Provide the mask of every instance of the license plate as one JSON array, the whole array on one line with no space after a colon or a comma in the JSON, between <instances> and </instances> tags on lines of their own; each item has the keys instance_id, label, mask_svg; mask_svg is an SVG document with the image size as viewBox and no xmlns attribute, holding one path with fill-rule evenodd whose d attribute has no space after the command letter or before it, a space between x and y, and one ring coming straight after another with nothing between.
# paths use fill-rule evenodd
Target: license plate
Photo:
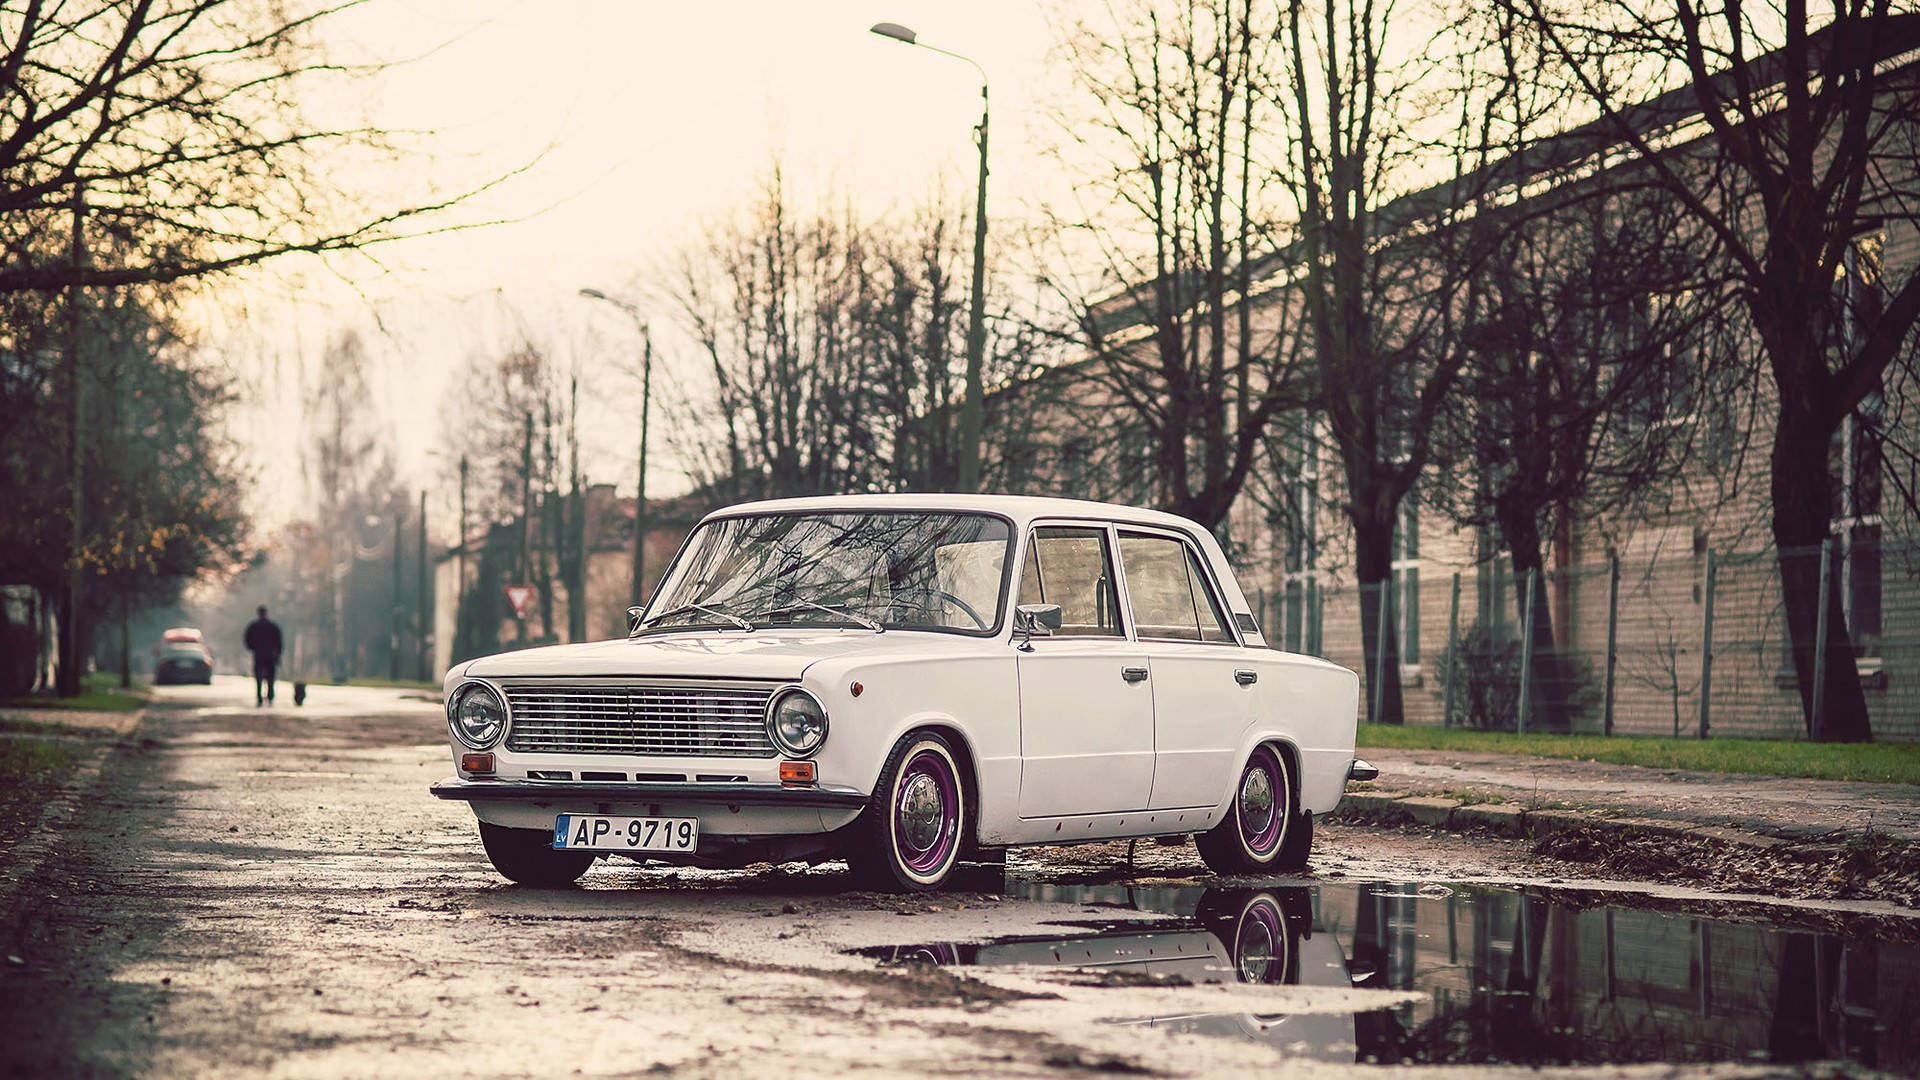
<instances>
[{"instance_id":1,"label":"license plate","mask_svg":"<svg viewBox=\"0 0 1920 1080\"><path fill-rule=\"evenodd\" d=\"M572 849L627 851L694 852L697 846L698 820L693 818L637 817L568 814L556 816L552 846L556 849Z\"/></svg>"}]
</instances>

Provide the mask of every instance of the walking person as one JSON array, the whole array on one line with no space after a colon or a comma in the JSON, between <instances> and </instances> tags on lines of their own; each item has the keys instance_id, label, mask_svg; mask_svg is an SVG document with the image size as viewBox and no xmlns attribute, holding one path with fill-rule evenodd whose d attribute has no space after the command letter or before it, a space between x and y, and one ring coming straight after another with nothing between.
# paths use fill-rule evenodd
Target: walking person
<instances>
[{"instance_id":1,"label":"walking person","mask_svg":"<svg viewBox=\"0 0 1920 1080\"><path fill-rule=\"evenodd\" d=\"M246 626L243 644L253 655L253 671L256 683L256 706L273 702L276 668L283 648L282 635L279 627L267 617L267 609L264 605L257 608L257 618Z\"/></svg>"}]
</instances>

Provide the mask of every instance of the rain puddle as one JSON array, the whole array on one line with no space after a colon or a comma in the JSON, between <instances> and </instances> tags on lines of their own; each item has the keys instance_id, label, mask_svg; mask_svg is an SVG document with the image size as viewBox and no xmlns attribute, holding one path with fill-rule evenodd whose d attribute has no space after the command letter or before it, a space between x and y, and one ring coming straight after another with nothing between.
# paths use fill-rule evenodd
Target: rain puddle
<instances>
[{"instance_id":1,"label":"rain puddle","mask_svg":"<svg viewBox=\"0 0 1920 1080\"><path fill-rule=\"evenodd\" d=\"M1870 1067L1915 1073L1920 1064L1920 946L1779 928L1757 923L1568 902L1524 891L1486 887L1369 883L1255 889L1048 885L1009 880L1008 896L1104 908L1061 934L854 950L883 964L1044 965L1109 972L1117 979L1199 983L1233 981L1414 990L1422 1001L1347 1015L1180 1015L1127 1021L1171 1030L1252 1039L1280 1047L1293 1056L1352 1062L1575 1064L1669 1062L1849 1060ZM1129 919L1129 911L1176 915L1179 921Z\"/></svg>"}]
</instances>

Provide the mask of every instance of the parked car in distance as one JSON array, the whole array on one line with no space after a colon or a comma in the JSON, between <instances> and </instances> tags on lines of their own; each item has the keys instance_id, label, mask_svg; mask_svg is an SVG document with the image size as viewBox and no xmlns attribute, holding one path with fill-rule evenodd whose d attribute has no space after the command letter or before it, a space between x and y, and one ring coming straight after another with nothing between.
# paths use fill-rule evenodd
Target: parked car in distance
<instances>
[{"instance_id":1,"label":"parked car in distance","mask_svg":"<svg viewBox=\"0 0 1920 1080\"><path fill-rule=\"evenodd\" d=\"M1216 540L1196 523L1160 512L1097 503L1009 496L893 495L799 499L741 505L710 513L691 534L625 639L501 653L455 665L444 682L456 776L432 785L433 795L469 803L490 861L507 878L532 885L568 884L602 856L712 867L844 857L863 883L903 891L935 888L970 854L1014 846L1193 835L1207 864L1224 874L1299 869L1308 861L1314 816L1334 809L1348 779L1374 772L1353 757L1359 686L1355 673L1324 660L1269 649Z\"/></svg>"},{"instance_id":2,"label":"parked car in distance","mask_svg":"<svg viewBox=\"0 0 1920 1080\"><path fill-rule=\"evenodd\" d=\"M175 636L183 634L183 630L169 630L164 633L162 642L154 648L154 684L190 683L211 684L213 672L213 657L206 645L201 641L197 630L184 630L193 637Z\"/></svg>"}]
</instances>

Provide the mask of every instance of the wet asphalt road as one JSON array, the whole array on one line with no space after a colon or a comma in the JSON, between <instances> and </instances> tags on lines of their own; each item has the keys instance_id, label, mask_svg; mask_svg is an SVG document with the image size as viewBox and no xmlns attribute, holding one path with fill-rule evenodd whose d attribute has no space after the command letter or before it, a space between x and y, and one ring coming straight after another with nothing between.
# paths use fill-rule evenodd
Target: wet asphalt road
<instances>
[{"instance_id":1,"label":"wet asphalt road","mask_svg":"<svg viewBox=\"0 0 1920 1080\"><path fill-rule=\"evenodd\" d=\"M1098 978L1057 968L876 966L923 943L1111 931L1121 902L1127 925L1175 916L1124 898L1197 896L1245 908L1245 897L1307 895L1245 880L1223 894L1189 848L1144 847L1130 870L1124 845L1014 855L1010 880L978 874L946 894L909 898L853 892L837 867L708 873L600 864L573 890L537 891L506 884L484 861L467 807L430 798L426 785L450 771L439 704L424 694L316 686L305 708L255 709L246 682L222 678L211 688L164 688L137 735L107 757L95 794L57 829L53 851L8 913L9 952L23 959L0 974L0 1013L9 1019L0 1072L18 1075L687 1075L895 1073L1059 1076L1085 1070L1211 1073L1355 1059L1355 1010L1414 1006L1423 994L1352 987L1338 932L1282 961L1299 985L1210 984L1196 978ZM1325 829L1314 865L1323 887L1358 878L1526 880L1526 859L1511 845L1386 835ZM1255 1038L1209 1038L1202 1023L1143 1022L1243 1015L1292 1018ZM1215 938L1188 934L1178 946L1210 949Z\"/></svg>"}]
</instances>

